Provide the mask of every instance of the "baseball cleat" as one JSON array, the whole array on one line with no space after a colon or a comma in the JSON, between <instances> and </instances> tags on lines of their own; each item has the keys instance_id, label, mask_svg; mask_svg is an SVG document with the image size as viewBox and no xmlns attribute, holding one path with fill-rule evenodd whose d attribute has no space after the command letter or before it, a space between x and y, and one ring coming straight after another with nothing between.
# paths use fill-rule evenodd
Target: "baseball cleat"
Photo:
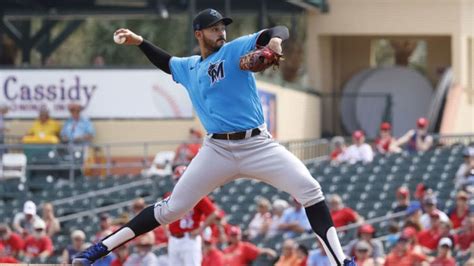
<instances>
[{"instance_id":1,"label":"baseball cleat","mask_svg":"<svg viewBox=\"0 0 474 266\"><path fill-rule=\"evenodd\" d=\"M344 266L357 266L357 265L354 260L354 258L350 258L352 259L345 259L343 263Z\"/></svg>"},{"instance_id":2,"label":"baseball cleat","mask_svg":"<svg viewBox=\"0 0 474 266\"><path fill-rule=\"evenodd\" d=\"M75 266L90 266L94 262L102 257L106 256L109 252L106 246L100 242L95 244L94 244L85 250L76 255L73 260L72 265Z\"/></svg>"}]
</instances>

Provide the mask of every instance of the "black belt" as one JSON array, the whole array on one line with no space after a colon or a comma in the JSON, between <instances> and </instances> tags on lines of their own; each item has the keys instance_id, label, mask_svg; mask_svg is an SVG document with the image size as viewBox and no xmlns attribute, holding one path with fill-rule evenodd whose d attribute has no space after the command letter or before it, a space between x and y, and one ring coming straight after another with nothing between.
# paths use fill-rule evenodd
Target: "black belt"
<instances>
[{"instance_id":1,"label":"black belt","mask_svg":"<svg viewBox=\"0 0 474 266\"><path fill-rule=\"evenodd\" d=\"M212 138L216 139L227 140L241 140L246 138L246 132L248 131L240 131L242 132L228 133L230 134L225 133L219 134L220 133L214 134L212 134ZM254 128L251 132L250 137L253 137L259 135L262 131L258 128Z\"/></svg>"}]
</instances>

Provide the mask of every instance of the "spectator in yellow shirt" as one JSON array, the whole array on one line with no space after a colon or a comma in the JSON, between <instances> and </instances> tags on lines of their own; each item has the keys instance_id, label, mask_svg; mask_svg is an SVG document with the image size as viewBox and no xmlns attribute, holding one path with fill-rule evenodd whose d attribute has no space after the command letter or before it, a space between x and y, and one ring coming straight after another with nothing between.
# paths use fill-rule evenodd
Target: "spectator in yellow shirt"
<instances>
[{"instance_id":1,"label":"spectator in yellow shirt","mask_svg":"<svg viewBox=\"0 0 474 266\"><path fill-rule=\"evenodd\" d=\"M25 137L23 139L23 143L48 144L55 144L60 142L58 137L61 129L59 122L49 117L49 111L46 106L42 106L39 111L39 115L37 120L35 121Z\"/></svg>"}]
</instances>

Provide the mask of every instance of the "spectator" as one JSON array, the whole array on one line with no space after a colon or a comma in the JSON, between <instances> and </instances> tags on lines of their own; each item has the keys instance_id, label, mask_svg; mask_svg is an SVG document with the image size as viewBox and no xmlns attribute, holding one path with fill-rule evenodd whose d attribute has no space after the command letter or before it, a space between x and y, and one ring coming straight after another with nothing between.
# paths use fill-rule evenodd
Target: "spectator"
<instances>
[{"instance_id":1,"label":"spectator","mask_svg":"<svg viewBox=\"0 0 474 266\"><path fill-rule=\"evenodd\" d=\"M472 175L470 173L474 168L474 147L466 147L463 151L464 162L460 165L455 175L455 186L457 189L461 189L465 187L467 185L472 185L474 182L474 180L469 179L468 177Z\"/></svg>"},{"instance_id":2,"label":"spectator","mask_svg":"<svg viewBox=\"0 0 474 266\"><path fill-rule=\"evenodd\" d=\"M248 231L249 239L255 239L259 237L265 237L269 229L269 227L272 221L272 217L270 211L271 206L269 201L265 198L262 197L257 200L257 212L253 218L250 222L248 226Z\"/></svg>"},{"instance_id":3,"label":"spectator","mask_svg":"<svg viewBox=\"0 0 474 266\"><path fill-rule=\"evenodd\" d=\"M332 162L337 163L340 161L340 158L345 151L346 151L347 147L346 147L344 138L340 136L337 136L331 139L331 141L332 151L330 155L330 158Z\"/></svg>"},{"instance_id":4,"label":"spectator","mask_svg":"<svg viewBox=\"0 0 474 266\"><path fill-rule=\"evenodd\" d=\"M307 217L304 209L300 203L295 199L293 199L293 207L286 209L283 214L281 218L281 222L278 229L284 232L283 235L284 238L293 238L298 236L304 232L308 232L311 230L311 226Z\"/></svg>"},{"instance_id":5,"label":"spectator","mask_svg":"<svg viewBox=\"0 0 474 266\"><path fill-rule=\"evenodd\" d=\"M105 58L101 55L97 55L93 58L92 62L95 67L101 67L105 66Z\"/></svg>"},{"instance_id":6,"label":"spectator","mask_svg":"<svg viewBox=\"0 0 474 266\"><path fill-rule=\"evenodd\" d=\"M42 263L52 254L53 250L53 244L51 239L46 233L46 223L42 220L35 220L33 227L34 233L26 238L25 243L24 250L25 254L24 255L27 261L29 261L34 258L39 258Z\"/></svg>"},{"instance_id":7,"label":"spectator","mask_svg":"<svg viewBox=\"0 0 474 266\"><path fill-rule=\"evenodd\" d=\"M63 251L62 256L62 263L65 264L71 264L74 256L85 249L85 239L86 237L84 232L80 230L76 230L71 233L71 244L66 247Z\"/></svg>"},{"instance_id":8,"label":"spectator","mask_svg":"<svg viewBox=\"0 0 474 266\"><path fill-rule=\"evenodd\" d=\"M464 220L462 225L460 229L457 233L457 241L458 247L461 251L465 251L469 249L472 243L474 243L474 213L470 213L470 215Z\"/></svg>"},{"instance_id":9,"label":"spectator","mask_svg":"<svg viewBox=\"0 0 474 266\"><path fill-rule=\"evenodd\" d=\"M136 247L136 251L129 256L123 265L126 266L141 266L158 265L158 259L156 255L152 252L152 248L155 241L154 236L152 232L149 232L139 237Z\"/></svg>"},{"instance_id":10,"label":"spectator","mask_svg":"<svg viewBox=\"0 0 474 266\"><path fill-rule=\"evenodd\" d=\"M368 242L364 240L360 240L354 245L354 249L355 261L358 266L372 266L376 265L376 261L374 259L372 255L372 247Z\"/></svg>"},{"instance_id":11,"label":"spectator","mask_svg":"<svg viewBox=\"0 0 474 266\"><path fill-rule=\"evenodd\" d=\"M418 242L418 236L417 238L418 233L415 228L411 227L407 227L403 229L403 230L400 237L402 237L406 238L409 243L411 251L418 253L423 254L424 250L424 249Z\"/></svg>"},{"instance_id":12,"label":"spectator","mask_svg":"<svg viewBox=\"0 0 474 266\"><path fill-rule=\"evenodd\" d=\"M430 149L433 143L433 139L432 136L428 135L427 129L428 125L428 120L422 117L417 120L417 129L410 130L404 135L396 141L396 146L401 146L407 144L407 150L411 152L426 151Z\"/></svg>"},{"instance_id":13,"label":"spectator","mask_svg":"<svg viewBox=\"0 0 474 266\"><path fill-rule=\"evenodd\" d=\"M425 213L421 216L420 221L423 228L424 229L430 229L431 227L432 216L433 214L437 214L441 222L449 222L449 217L443 212L437 208L437 201L436 197L432 196L425 196L425 199L423 200Z\"/></svg>"},{"instance_id":14,"label":"spectator","mask_svg":"<svg viewBox=\"0 0 474 266\"><path fill-rule=\"evenodd\" d=\"M23 208L23 212L21 213L16 214L13 221L13 227L16 232L17 232L24 238L33 233L33 226L34 222L38 220L42 220L36 213L36 205L34 202L30 201L26 201Z\"/></svg>"},{"instance_id":15,"label":"spectator","mask_svg":"<svg viewBox=\"0 0 474 266\"><path fill-rule=\"evenodd\" d=\"M133 217L137 215L146 207L146 203L144 199L145 198L139 197L134 200L131 207L131 216Z\"/></svg>"},{"instance_id":16,"label":"spectator","mask_svg":"<svg viewBox=\"0 0 474 266\"><path fill-rule=\"evenodd\" d=\"M230 234L232 226L232 225L227 222L227 219L223 210L219 209L218 211L217 209L217 216L214 221L214 223L209 226L211 230L212 234L212 242L220 246L227 245L228 241L230 238Z\"/></svg>"},{"instance_id":17,"label":"spectator","mask_svg":"<svg viewBox=\"0 0 474 266\"><path fill-rule=\"evenodd\" d=\"M3 253L8 257L8 256L13 257L19 257L19 256L24 248L24 242L20 235L17 235L19 234L13 232L7 224L0 224L0 246L4 247Z\"/></svg>"},{"instance_id":18,"label":"spectator","mask_svg":"<svg viewBox=\"0 0 474 266\"><path fill-rule=\"evenodd\" d=\"M395 245L398 240L400 233L400 229L399 224L397 221L393 221L389 224L388 229L389 234L387 236L386 241L386 245L389 249L393 246Z\"/></svg>"},{"instance_id":19,"label":"spectator","mask_svg":"<svg viewBox=\"0 0 474 266\"><path fill-rule=\"evenodd\" d=\"M334 194L329 197L329 207L330 211L335 227L341 227L353 223L359 223L364 220L352 209L343 205L341 197L336 194Z\"/></svg>"},{"instance_id":20,"label":"spectator","mask_svg":"<svg viewBox=\"0 0 474 266\"><path fill-rule=\"evenodd\" d=\"M307 247L301 244L298 244L296 250L296 255L298 259L297 264L298 262L297 266L307 266L309 252Z\"/></svg>"},{"instance_id":21,"label":"spectator","mask_svg":"<svg viewBox=\"0 0 474 266\"><path fill-rule=\"evenodd\" d=\"M417 231L421 231L423 228L422 223L421 225L422 210L420 202L416 201L412 201L414 202L411 202L406 211L407 213L407 217L405 222L404 227L413 227Z\"/></svg>"},{"instance_id":22,"label":"spectator","mask_svg":"<svg viewBox=\"0 0 474 266\"><path fill-rule=\"evenodd\" d=\"M188 165L195 156L201 147L202 139L203 135L201 131L193 128L189 129L189 136L187 141L179 146L178 147L175 153L175 157L173 160L173 166L180 165Z\"/></svg>"},{"instance_id":23,"label":"spectator","mask_svg":"<svg viewBox=\"0 0 474 266\"><path fill-rule=\"evenodd\" d=\"M237 226L233 226L230 231L229 246L223 250L224 255L225 265L228 266L236 266L247 265L253 262L260 255L267 255L271 257L276 257L276 253L274 250L267 248L260 248L249 242L241 241L241 229Z\"/></svg>"},{"instance_id":24,"label":"spectator","mask_svg":"<svg viewBox=\"0 0 474 266\"><path fill-rule=\"evenodd\" d=\"M328 257L327 256L322 244L321 245L320 241L316 241L318 245L318 249L312 250L309 255L307 263L307 266L331 266L331 264Z\"/></svg>"},{"instance_id":25,"label":"spectator","mask_svg":"<svg viewBox=\"0 0 474 266\"><path fill-rule=\"evenodd\" d=\"M451 253L451 249L453 245L452 240L449 238L445 237L440 240L438 246L438 253L436 257L430 264L430 266L455 266L456 262Z\"/></svg>"},{"instance_id":26,"label":"spectator","mask_svg":"<svg viewBox=\"0 0 474 266\"><path fill-rule=\"evenodd\" d=\"M441 232L442 234L440 216L437 212L432 212L430 215L431 225L429 228L422 231L417 236L419 244L423 247L431 251L435 250L438 244L438 242L441 238Z\"/></svg>"},{"instance_id":27,"label":"spectator","mask_svg":"<svg viewBox=\"0 0 474 266\"><path fill-rule=\"evenodd\" d=\"M38 119L35 120L32 126L27 133L23 140L24 143L47 144L55 144L59 143L59 134L61 128L59 122L49 117L49 109L45 106L42 106L39 110L39 114Z\"/></svg>"},{"instance_id":28,"label":"spectator","mask_svg":"<svg viewBox=\"0 0 474 266\"><path fill-rule=\"evenodd\" d=\"M60 133L62 141L68 143L83 144L87 144L91 143L93 138L95 134L95 130L93 124L89 119L82 116L81 115L83 108L80 104L75 103L71 103L68 107L71 117L66 120Z\"/></svg>"},{"instance_id":29,"label":"spectator","mask_svg":"<svg viewBox=\"0 0 474 266\"><path fill-rule=\"evenodd\" d=\"M395 141L396 141L391 134L391 124L387 122L383 122L380 127L380 133L379 137L375 140L375 150L379 153L383 154L395 152L400 152L400 150L398 147L394 146Z\"/></svg>"},{"instance_id":30,"label":"spectator","mask_svg":"<svg viewBox=\"0 0 474 266\"><path fill-rule=\"evenodd\" d=\"M128 259L129 255L129 248L127 244L123 245L118 247L113 251L115 255L115 259L111 262L110 266L123 266L126 260Z\"/></svg>"},{"instance_id":31,"label":"spectator","mask_svg":"<svg viewBox=\"0 0 474 266\"><path fill-rule=\"evenodd\" d=\"M432 196L433 194L433 193L432 189L428 187L423 183L418 183L420 184L417 184L414 196L416 200L422 203L425 196Z\"/></svg>"},{"instance_id":32,"label":"spectator","mask_svg":"<svg viewBox=\"0 0 474 266\"><path fill-rule=\"evenodd\" d=\"M372 149L369 144L365 143L365 136L363 132L358 130L353 133L352 138L353 144L346 149L344 153L340 155L340 162L347 162L351 164L354 164L358 162L369 163L373 161L374 154Z\"/></svg>"},{"instance_id":33,"label":"spectator","mask_svg":"<svg viewBox=\"0 0 474 266\"><path fill-rule=\"evenodd\" d=\"M462 191L457 192L456 201L456 206L450 211L448 215L453 226L453 229L457 229L461 227L463 220L469 215L470 211L469 204L468 199L469 201L469 196L466 192Z\"/></svg>"},{"instance_id":34,"label":"spectator","mask_svg":"<svg viewBox=\"0 0 474 266\"><path fill-rule=\"evenodd\" d=\"M403 236L401 236L398 241L396 245L392 250L387 256L384 265L387 266L409 266L421 264L421 263L426 261L427 257L423 254L412 251L408 239Z\"/></svg>"},{"instance_id":35,"label":"spectator","mask_svg":"<svg viewBox=\"0 0 474 266\"><path fill-rule=\"evenodd\" d=\"M60 231L60 224L57 218L56 217L55 218L53 205L50 203L47 203L43 204L43 213L42 217L46 224L46 232L48 236L52 237L57 233Z\"/></svg>"},{"instance_id":36,"label":"spectator","mask_svg":"<svg viewBox=\"0 0 474 266\"><path fill-rule=\"evenodd\" d=\"M277 235L281 233L279 229L278 229L280 225L282 222L282 217L284 212L288 207L288 202L285 202L287 201L280 199L278 199L273 202L272 207L272 217L267 234L267 238L272 238Z\"/></svg>"},{"instance_id":37,"label":"spectator","mask_svg":"<svg viewBox=\"0 0 474 266\"><path fill-rule=\"evenodd\" d=\"M10 255L7 254L4 247L0 243L0 263L1 265L6 264L18 263L19 261Z\"/></svg>"},{"instance_id":38,"label":"spectator","mask_svg":"<svg viewBox=\"0 0 474 266\"><path fill-rule=\"evenodd\" d=\"M291 266L298 265L298 258L296 254L296 250L297 246L296 242L292 239L287 239L283 241L282 249L282 253L279 258L275 265L276 266Z\"/></svg>"},{"instance_id":39,"label":"spectator","mask_svg":"<svg viewBox=\"0 0 474 266\"><path fill-rule=\"evenodd\" d=\"M358 230L357 238L349 243L346 247L346 254L351 257L356 255L356 246L360 241L364 241L370 245L370 253L372 257L376 260L382 259L385 255L383 245L381 241L375 238L375 231L374 227L370 224L363 224Z\"/></svg>"},{"instance_id":40,"label":"spectator","mask_svg":"<svg viewBox=\"0 0 474 266\"><path fill-rule=\"evenodd\" d=\"M223 252L216 248L216 246L212 236L212 232L207 233L209 234L204 234L203 239L203 250L202 248L203 255L202 262L202 266L224 266L224 256Z\"/></svg>"},{"instance_id":41,"label":"spectator","mask_svg":"<svg viewBox=\"0 0 474 266\"><path fill-rule=\"evenodd\" d=\"M111 220L110 216L106 213L103 213L99 215L100 224L99 222L100 229L95 235L93 242L96 243L110 234L116 230L116 229L118 229L111 225Z\"/></svg>"},{"instance_id":42,"label":"spectator","mask_svg":"<svg viewBox=\"0 0 474 266\"><path fill-rule=\"evenodd\" d=\"M397 204L393 211L395 213L403 211L405 211L408 207L410 203L410 196L408 188L404 186L400 186L402 187L399 187L396 193Z\"/></svg>"}]
</instances>

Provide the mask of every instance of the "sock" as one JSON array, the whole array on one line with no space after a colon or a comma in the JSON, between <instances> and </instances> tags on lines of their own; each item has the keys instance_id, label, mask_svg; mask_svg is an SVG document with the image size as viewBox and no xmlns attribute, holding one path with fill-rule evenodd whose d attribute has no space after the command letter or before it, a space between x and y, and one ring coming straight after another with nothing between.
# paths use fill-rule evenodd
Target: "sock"
<instances>
[{"instance_id":1,"label":"sock","mask_svg":"<svg viewBox=\"0 0 474 266\"><path fill-rule=\"evenodd\" d=\"M131 220L121 228L115 232L103 239L102 242L108 249L110 251L129 241L138 236L148 232L161 225L157 221L154 215L154 205L152 205L147 207Z\"/></svg>"},{"instance_id":2,"label":"sock","mask_svg":"<svg viewBox=\"0 0 474 266\"><path fill-rule=\"evenodd\" d=\"M325 202L322 201L311 206L305 208L306 213L312 228L324 248L327 255L332 265L342 265L346 257L343 251L335 228L328 208Z\"/></svg>"}]
</instances>

